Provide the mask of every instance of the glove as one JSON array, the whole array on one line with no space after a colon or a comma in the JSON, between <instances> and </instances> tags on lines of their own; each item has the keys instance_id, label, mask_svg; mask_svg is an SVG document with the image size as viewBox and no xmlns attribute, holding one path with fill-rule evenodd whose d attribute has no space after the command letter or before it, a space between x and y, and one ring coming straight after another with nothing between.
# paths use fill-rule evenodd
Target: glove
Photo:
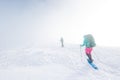
<instances>
[{"instance_id":1,"label":"glove","mask_svg":"<svg viewBox=\"0 0 120 80\"><path fill-rule=\"evenodd\" d=\"M80 47L83 47L83 45L80 45Z\"/></svg>"}]
</instances>

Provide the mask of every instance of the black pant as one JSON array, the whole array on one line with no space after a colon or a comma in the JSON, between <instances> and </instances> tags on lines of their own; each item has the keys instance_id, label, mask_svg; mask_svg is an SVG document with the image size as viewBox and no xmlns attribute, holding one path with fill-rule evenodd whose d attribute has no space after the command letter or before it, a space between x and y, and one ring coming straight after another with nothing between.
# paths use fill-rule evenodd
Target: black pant
<instances>
[{"instance_id":1,"label":"black pant","mask_svg":"<svg viewBox=\"0 0 120 80\"><path fill-rule=\"evenodd\" d=\"M91 62L93 62L93 60L91 54L86 54Z\"/></svg>"}]
</instances>

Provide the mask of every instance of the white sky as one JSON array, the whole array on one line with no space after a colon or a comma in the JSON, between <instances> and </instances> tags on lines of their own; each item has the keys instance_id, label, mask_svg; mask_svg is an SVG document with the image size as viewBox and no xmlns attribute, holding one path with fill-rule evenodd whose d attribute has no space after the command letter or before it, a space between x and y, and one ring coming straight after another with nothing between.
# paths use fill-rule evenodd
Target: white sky
<instances>
[{"instance_id":1,"label":"white sky","mask_svg":"<svg viewBox=\"0 0 120 80\"><path fill-rule=\"evenodd\" d=\"M119 29L120 23L119 25L120 19L120 1L118 0L28 0L19 1L15 0L13 1L0 1L0 29L0 47L1 49L5 48L9 48L22 47L36 45L42 45L50 43L57 41L59 41L60 37L63 36L65 42L68 43L81 43L83 39L83 35L90 33L95 37L96 42L98 45L107 46L119 46L120 42L119 43L120 39L119 34L120 34Z\"/></svg>"}]
</instances>

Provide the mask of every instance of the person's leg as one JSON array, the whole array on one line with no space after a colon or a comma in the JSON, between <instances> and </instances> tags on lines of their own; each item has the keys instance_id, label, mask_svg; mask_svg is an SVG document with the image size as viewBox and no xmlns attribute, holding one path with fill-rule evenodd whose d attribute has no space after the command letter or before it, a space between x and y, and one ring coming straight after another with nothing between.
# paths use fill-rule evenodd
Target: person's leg
<instances>
[{"instance_id":1,"label":"person's leg","mask_svg":"<svg viewBox=\"0 0 120 80\"><path fill-rule=\"evenodd\" d=\"M64 47L63 41L62 43L62 47Z\"/></svg>"},{"instance_id":2,"label":"person's leg","mask_svg":"<svg viewBox=\"0 0 120 80\"><path fill-rule=\"evenodd\" d=\"M91 62L93 62L93 60L91 54L87 54L86 52L86 54Z\"/></svg>"},{"instance_id":3,"label":"person's leg","mask_svg":"<svg viewBox=\"0 0 120 80\"><path fill-rule=\"evenodd\" d=\"M85 52L86 50L86 54L91 62L93 62L92 55L91 54L92 48L86 48Z\"/></svg>"}]
</instances>

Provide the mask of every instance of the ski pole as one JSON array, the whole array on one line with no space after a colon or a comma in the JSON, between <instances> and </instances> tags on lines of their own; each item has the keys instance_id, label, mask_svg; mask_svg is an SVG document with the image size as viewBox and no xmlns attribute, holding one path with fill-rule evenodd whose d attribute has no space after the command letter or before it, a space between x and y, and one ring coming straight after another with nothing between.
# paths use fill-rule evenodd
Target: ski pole
<instances>
[{"instance_id":1,"label":"ski pole","mask_svg":"<svg viewBox=\"0 0 120 80\"><path fill-rule=\"evenodd\" d=\"M106 64L104 62L100 60L100 59L94 50L93 49L93 54L94 52L96 59L102 64Z\"/></svg>"},{"instance_id":2,"label":"ski pole","mask_svg":"<svg viewBox=\"0 0 120 80\"><path fill-rule=\"evenodd\" d=\"M82 61L82 54L81 47L80 45L80 49L81 59L81 63Z\"/></svg>"}]
</instances>

